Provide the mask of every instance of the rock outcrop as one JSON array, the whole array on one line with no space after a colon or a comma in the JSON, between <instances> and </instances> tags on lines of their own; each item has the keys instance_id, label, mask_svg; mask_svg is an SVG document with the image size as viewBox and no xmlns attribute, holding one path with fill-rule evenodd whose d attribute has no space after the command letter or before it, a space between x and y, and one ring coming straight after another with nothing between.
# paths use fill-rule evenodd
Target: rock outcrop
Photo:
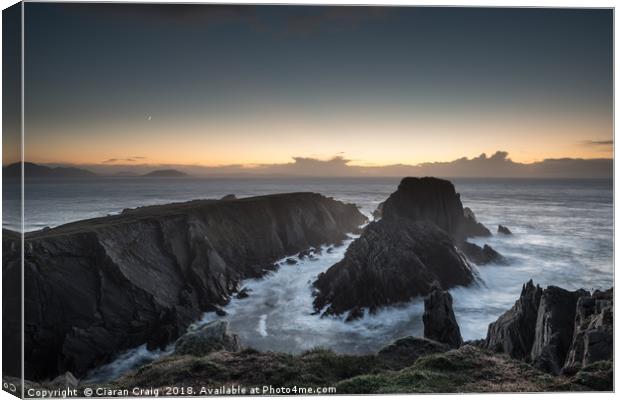
<instances>
[{"instance_id":1,"label":"rock outcrop","mask_svg":"<svg viewBox=\"0 0 620 400\"><path fill-rule=\"evenodd\" d=\"M459 327L455 317L452 305L452 298L449 292L435 288L424 300L424 312L423 316L424 330L424 337L447 345L453 348L457 348L461 346L463 342Z\"/></svg>"},{"instance_id":2,"label":"rock outcrop","mask_svg":"<svg viewBox=\"0 0 620 400\"><path fill-rule=\"evenodd\" d=\"M530 280L522 288L521 295L512 308L504 313L494 322L489 325L486 341L486 347L494 351L503 352L509 355L513 358L529 361L534 340L534 334L538 313L538 309L542 292L541 288Z\"/></svg>"},{"instance_id":3,"label":"rock outcrop","mask_svg":"<svg viewBox=\"0 0 620 400\"><path fill-rule=\"evenodd\" d=\"M463 210L463 218L461 231L462 239L469 237L487 237L492 236L491 231L481 223L477 221L475 214L470 208L466 207Z\"/></svg>"},{"instance_id":4,"label":"rock outcrop","mask_svg":"<svg viewBox=\"0 0 620 400\"><path fill-rule=\"evenodd\" d=\"M207 200L127 210L120 215L81 221L46 230L25 234L25 378L39 380L56 376L70 370L79 379L90 369L108 361L120 351L146 343L151 348L165 346L184 332L190 322L195 320L204 312L226 303L237 290L241 279L260 276L273 268L275 262L284 256L296 254L309 247L339 242L366 220L356 206L339 202L314 193L294 193L223 201ZM8 233L3 238L3 273L20 270L19 236ZM19 348L20 329L10 324L5 327L4 346ZM19 287L5 287L4 300L19 299ZM19 371L5 370L7 374L19 375Z\"/></svg>"},{"instance_id":5,"label":"rock outcrop","mask_svg":"<svg viewBox=\"0 0 620 400\"><path fill-rule=\"evenodd\" d=\"M182 355L187 354L199 357L204 356L212 352L223 350L231 352L236 352L241 350L241 345L238 335L229 332L229 325L227 321L218 321L220 320L206 323L190 331L182 336L176 341L174 353Z\"/></svg>"},{"instance_id":6,"label":"rock outcrop","mask_svg":"<svg viewBox=\"0 0 620 400\"><path fill-rule=\"evenodd\" d=\"M538 368L556 375L560 373L573 338L577 302L580 297L590 295L586 291L580 290L572 292L555 286L550 286L543 291L540 301L531 355L532 363Z\"/></svg>"},{"instance_id":7,"label":"rock outcrop","mask_svg":"<svg viewBox=\"0 0 620 400\"><path fill-rule=\"evenodd\" d=\"M507 311L494 323L490 324L485 344L488 349L507 353L512 357L527 361L540 370L554 374L572 374L579 370L595 363L613 359L613 301L612 288L604 292L598 291L591 295L583 289L570 291L554 286L550 286L543 290L530 281L523 287L521 295L511 310Z\"/></svg>"},{"instance_id":8,"label":"rock outcrop","mask_svg":"<svg viewBox=\"0 0 620 400\"><path fill-rule=\"evenodd\" d=\"M484 265L492 262L497 263L501 263L505 262L504 257L494 249L490 246L486 244L482 247L466 241L459 244L459 249L467 256L469 260L479 265Z\"/></svg>"},{"instance_id":9,"label":"rock outcrop","mask_svg":"<svg viewBox=\"0 0 620 400\"><path fill-rule=\"evenodd\" d=\"M606 360L611 360L613 353L613 291L610 289L606 291L596 291L590 296L580 297L577 302L574 332L572 342L563 369L564 374L571 374L593 363Z\"/></svg>"},{"instance_id":10,"label":"rock outcrop","mask_svg":"<svg viewBox=\"0 0 620 400\"><path fill-rule=\"evenodd\" d=\"M365 308L372 312L385 305L408 301L415 297L428 294L436 284L444 288L470 284L474 278L472 270L465 258L456 248L452 239L446 233L431 222L389 221L382 219L368 225L361 236L350 245L343 259L319 275L313 286L319 291L314 301L314 306L317 311L323 310L326 315L334 314L338 315L350 311L348 320L363 316L360 308Z\"/></svg>"},{"instance_id":11,"label":"rock outcrop","mask_svg":"<svg viewBox=\"0 0 620 400\"><path fill-rule=\"evenodd\" d=\"M314 283L316 289L314 305L316 311L322 311L324 315L349 313L348 320L364 315L361 309L367 309L371 312L384 305L407 301L417 296L429 294L434 284L444 289L460 285L467 285L474 281L474 271L457 246L465 242L466 237L489 233L487 229L475 220L473 213L465 211L453 185L449 181L433 178L404 178L396 191L383 203L382 218L367 225L360 237L351 244L342 260L320 275Z\"/></svg>"},{"instance_id":12,"label":"rock outcrop","mask_svg":"<svg viewBox=\"0 0 620 400\"><path fill-rule=\"evenodd\" d=\"M460 195L456 192L453 184L449 181L430 177L420 178L407 177L401 181L396 192L392 193L384 203L382 213L382 218L391 221L403 220L414 221L429 221L448 234L457 242L473 236L490 236L489 230L477 221L471 210L465 211L460 200Z\"/></svg>"},{"instance_id":13,"label":"rock outcrop","mask_svg":"<svg viewBox=\"0 0 620 400\"><path fill-rule=\"evenodd\" d=\"M507 235L512 235L512 233L509 228L506 227L502 225L498 225L497 233Z\"/></svg>"}]
</instances>

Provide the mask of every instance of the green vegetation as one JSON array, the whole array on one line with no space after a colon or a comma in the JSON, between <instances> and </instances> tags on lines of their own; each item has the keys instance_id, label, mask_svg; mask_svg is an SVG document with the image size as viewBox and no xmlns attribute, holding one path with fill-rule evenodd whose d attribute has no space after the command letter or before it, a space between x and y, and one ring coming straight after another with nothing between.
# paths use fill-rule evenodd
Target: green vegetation
<instances>
[{"instance_id":1,"label":"green vegetation","mask_svg":"<svg viewBox=\"0 0 620 400\"><path fill-rule=\"evenodd\" d=\"M257 351L250 348L237 353L219 351L200 358L189 355L167 357L145 366L111 384L118 388L130 388L136 386L161 387L169 385L199 387L203 386L214 387L225 385L304 387L313 386L336 386L338 394L371 393L443 393L466 392L522 392L584 390L611 390L612 362L600 362L583 369L572 377L555 377L540 371L527 364L504 355L468 345L455 350L423 356L411 365L399 370L392 370L379 355L365 355L361 356L338 354L326 349L315 349L299 355Z\"/></svg>"}]
</instances>

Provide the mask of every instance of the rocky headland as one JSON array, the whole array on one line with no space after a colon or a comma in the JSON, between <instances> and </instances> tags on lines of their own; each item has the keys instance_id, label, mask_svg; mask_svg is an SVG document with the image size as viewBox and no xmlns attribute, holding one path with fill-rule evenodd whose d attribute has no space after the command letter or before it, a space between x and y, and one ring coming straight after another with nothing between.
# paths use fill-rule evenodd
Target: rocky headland
<instances>
[{"instance_id":1,"label":"rocky headland","mask_svg":"<svg viewBox=\"0 0 620 400\"><path fill-rule=\"evenodd\" d=\"M346 313L349 320L362 317L365 311L374 312L381 306L408 301L415 297L429 294L434 286L445 289L460 285L468 285L475 281L475 273L469 261L480 264L500 259L501 255L489 246L482 248L475 244L467 242L467 238L477 236L491 236L490 230L476 220L474 213L462 205L459 195L450 181L434 178L404 178L400 183L397 190L380 206L375 214L376 220L367 225L359 238L350 245L344 258L319 276L313 285L316 289L315 310L325 315L337 315Z\"/></svg>"},{"instance_id":2,"label":"rocky headland","mask_svg":"<svg viewBox=\"0 0 620 400\"><path fill-rule=\"evenodd\" d=\"M340 242L366 220L354 204L346 204L314 193L294 193L241 199L208 200L124 210L122 214L78 222L25 234L25 378L37 380L53 377L69 371L79 378L94 367L109 361L120 351L146 343L149 348L163 347L181 335L192 321L226 303L239 288L241 279L261 276L277 267L273 264L281 258L323 244ZM3 273L5 277L20 271L20 236L6 230L3 235ZM9 321L3 332L4 348L20 348L20 324ZM19 285L10 285L4 279L4 304L20 303ZM6 359L5 374L19 376L19 364Z\"/></svg>"}]
</instances>

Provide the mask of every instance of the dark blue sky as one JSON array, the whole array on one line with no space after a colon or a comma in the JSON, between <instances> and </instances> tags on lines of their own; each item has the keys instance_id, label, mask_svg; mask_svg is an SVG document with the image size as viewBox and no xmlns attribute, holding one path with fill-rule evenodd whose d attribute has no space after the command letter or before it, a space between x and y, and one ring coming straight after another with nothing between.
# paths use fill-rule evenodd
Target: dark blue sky
<instances>
[{"instance_id":1,"label":"dark blue sky","mask_svg":"<svg viewBox=\"0 0 620 400\"><path fill-rule=\"evenodd\" d=\"M423 8L153 5L26 3L25 21L27 152L33 160L61 162L94 162L138 154L154 163L181 163L214 164L276 162L295 156L327 156L342 152L359 163L384 164L443 160L504 148L517 160L529 161L561 155L591 157L609 154L610 150L591 143L612 138L612 10L443 8ZM460 137L464 145L453 146Z\"/></svg>"}]
</instances>

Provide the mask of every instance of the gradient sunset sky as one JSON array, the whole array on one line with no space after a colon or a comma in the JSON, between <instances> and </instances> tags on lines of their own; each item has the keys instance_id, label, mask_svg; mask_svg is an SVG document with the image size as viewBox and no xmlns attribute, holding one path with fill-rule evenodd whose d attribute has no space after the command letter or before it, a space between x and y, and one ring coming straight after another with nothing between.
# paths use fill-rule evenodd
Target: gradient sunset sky
<instances>
[{"instance_id":1,"label":"gradient sunset sky","mask_svg":"<svg viewBox=\"0 0 620 400\"><path fill-rule=\"evenodd\" d=\"M514 161L525 162L562 157L585 158L611 157L613 128L612 45L612 10L440 8L413 8L76 4L26 4L25 159L36 162L79 164L122 163L222 165L290 162L292 156L322 158L343 155L356 165L416 164L506 150Z\"/></svg>"}]
</instances>

